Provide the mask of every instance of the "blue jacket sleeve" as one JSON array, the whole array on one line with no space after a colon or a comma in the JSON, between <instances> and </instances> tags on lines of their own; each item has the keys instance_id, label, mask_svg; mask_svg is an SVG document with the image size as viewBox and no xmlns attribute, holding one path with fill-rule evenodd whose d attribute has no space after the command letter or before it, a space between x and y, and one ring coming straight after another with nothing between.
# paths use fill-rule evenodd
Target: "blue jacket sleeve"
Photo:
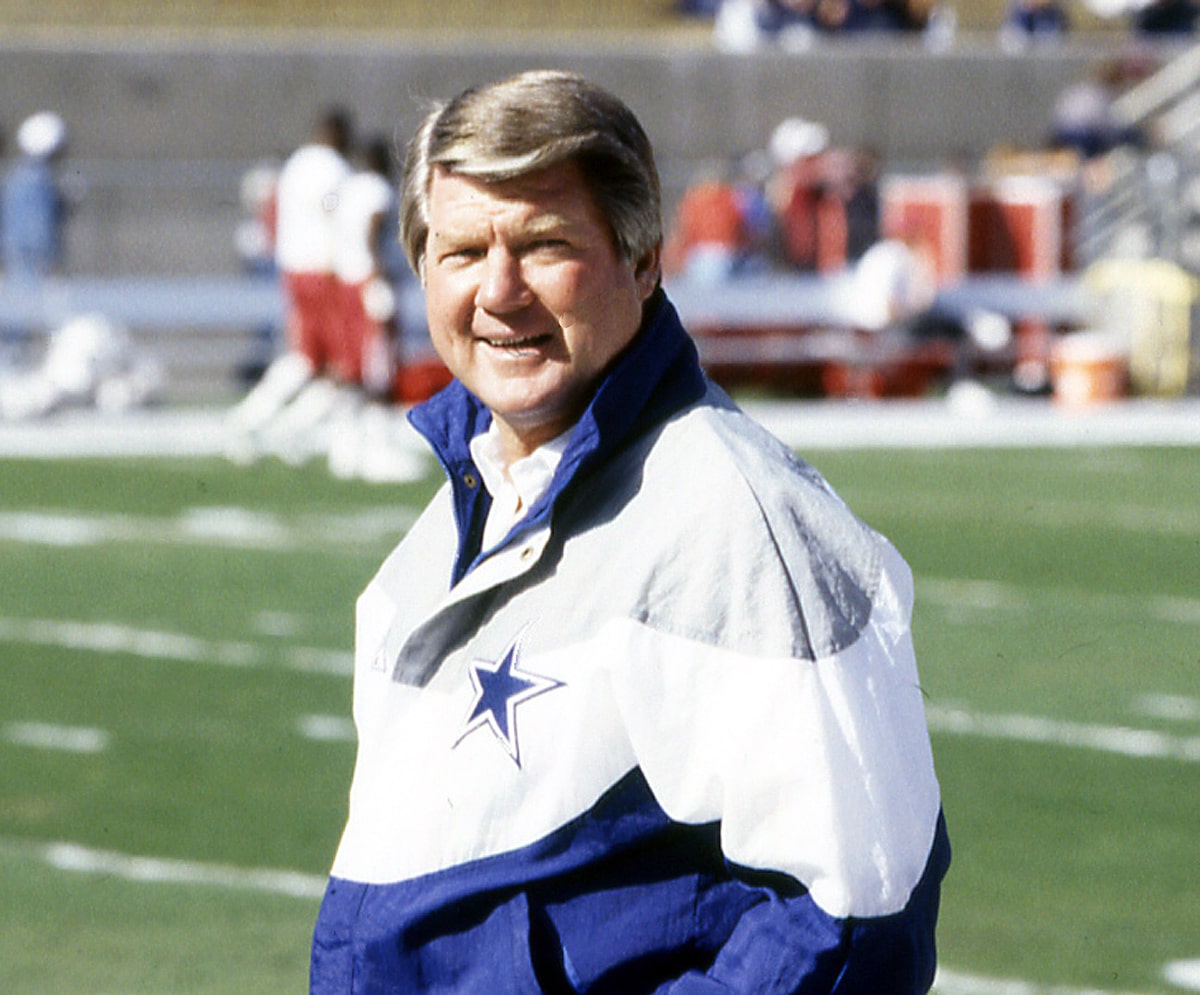
<instances>
[{"instance_id":1,"label":"blue jacket sleeve","mask_svg":"<svg viewBox=\"0 0 1200 995\"><path fill-rule=\"evenodd\" d=\"M791 898L772 894L744 914L707 973L691 972L659 988L657 995L732 995L751 992L773 995L923 995L931 989L936 967L935 931L942 879L950 863L950 849L944 819L941 815L925 871L904 910L893 915L870 919L839 919L826 915L806 893Z\"/></svg>"}]
</instances>

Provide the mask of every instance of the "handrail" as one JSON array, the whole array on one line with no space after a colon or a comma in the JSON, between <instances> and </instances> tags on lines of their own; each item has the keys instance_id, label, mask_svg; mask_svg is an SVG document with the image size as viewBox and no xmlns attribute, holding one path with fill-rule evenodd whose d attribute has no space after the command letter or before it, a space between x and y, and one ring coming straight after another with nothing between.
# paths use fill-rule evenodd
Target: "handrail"
<instances>
[{"instance_id":1,"label":"handrail","mask_svg":"<svg viewBox=\"0 0 1200 995\"><path fill-rule=\"evenodd\" d=\"M1111 108L1119 124L1129 127L1139 125L1200 86L1200 45L1196 45L1170 61L1150 76L1116 99Z\"/></svg>"}]
</instances>

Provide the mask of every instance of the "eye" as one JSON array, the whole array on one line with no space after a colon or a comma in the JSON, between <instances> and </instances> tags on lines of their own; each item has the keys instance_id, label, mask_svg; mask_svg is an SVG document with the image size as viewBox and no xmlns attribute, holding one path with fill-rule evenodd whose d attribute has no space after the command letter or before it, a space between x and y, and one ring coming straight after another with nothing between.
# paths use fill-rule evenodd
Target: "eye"
<instances>
[{"instance_id":1,"label":"eye","mask_svg":"<svg viewBox=\"0 0 1200 995\"><path fill-rule=\"evenodd\" d=\"M459 246L445 250L438 255L438 263L461 264L472 262L484 258L486 250L481 247L471 246Z\"/></svg>"},{"instance_id":2,"label":"eye","mask_svg":"<svg viewBox=\"0 0 1200 995\"><path fill-rule=\"evenodd\" d=\"M561 255L571 252L573 248L572 244L568 239L555 236L547 236L535 240L529 244L529 251L536 253L548 255Z\"/></svg>"}]
</instances>

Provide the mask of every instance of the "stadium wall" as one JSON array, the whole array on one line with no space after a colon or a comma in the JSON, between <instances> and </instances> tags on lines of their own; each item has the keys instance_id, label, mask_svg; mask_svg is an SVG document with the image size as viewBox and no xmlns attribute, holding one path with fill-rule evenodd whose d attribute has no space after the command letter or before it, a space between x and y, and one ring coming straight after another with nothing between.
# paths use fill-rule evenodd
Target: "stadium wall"
<instances>
[{"instance_id":1,"label":"stadium wall","mask_svg":"<svg viewBox=\"0 0 1200 995\"><path fill-rule=\"evenodd\" d=\"M716 52L709 45L643 37L447 43L399 36L341 35L326 41L311 35L258 34L199 39L170 35L98 36L74 42L0 42L0 129L10 137L25 114L55 108L67 119L72 137L66 177L77 203L69 239L71 270L96 275L229 272L237 267L232 234L239 218L238 181L255 161L281 157L306 136L317 109L336 101L354 109L362 129L407 137L426 99L446 96L465 85L537 65L577 69L616 90L639 112L657 144L668 210L700 162L761 147L782 117L796 115L824 121L837 144L872 146L890 169L921 169L973 160L999 144L1035 148L1045 140L1056 94L1115 54L1115 41L1089 41L1013 55L998 50L993 36L960 39L950 51L935 53L907 41L826 43L806 53L762 52L742 56Z\"/></svg>"}]
</instances>

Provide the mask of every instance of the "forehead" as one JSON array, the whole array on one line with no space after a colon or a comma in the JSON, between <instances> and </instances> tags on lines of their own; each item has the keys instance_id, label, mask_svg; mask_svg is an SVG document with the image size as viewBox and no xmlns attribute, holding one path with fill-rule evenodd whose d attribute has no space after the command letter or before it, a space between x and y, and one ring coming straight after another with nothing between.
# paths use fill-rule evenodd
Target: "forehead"
<instances>
[{"instance_id":1,"label":"forehead","mask_svg":"<svg viewBox=\"0 0 1200 995\"><path fill-rule=\"evenodd\" d=\"M556 219L566 223L606 224L595 204L581 169L569 160L527 174L499 181L487 181L436 166L431 173L428 202L432 233L448 225L486 224L498 216L518 218L534 223L546 223Z\"/></svg>"}]
</instances>

